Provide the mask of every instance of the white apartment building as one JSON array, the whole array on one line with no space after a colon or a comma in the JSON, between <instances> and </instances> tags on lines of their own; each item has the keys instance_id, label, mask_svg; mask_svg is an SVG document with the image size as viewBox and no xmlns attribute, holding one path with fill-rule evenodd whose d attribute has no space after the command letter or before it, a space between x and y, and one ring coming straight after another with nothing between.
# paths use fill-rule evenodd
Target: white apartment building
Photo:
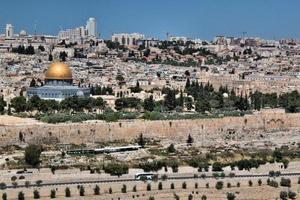
<instances>
[{"instance_id":1,"label":"white apartment building","mask_svg":"<svg viewBox=\"0 0 300 200\"><path fill-rule=\"evenodd\" d=\"M117 42L121 44L122 45L130 46L133 45L137 45L137 41L140 40L144 39L146 37L142 34L138 33L130 33L132 34L124 33L119 33L117 34L113 34L112 36L112 40L113 42Z\"/></svg>"}]
</instances>

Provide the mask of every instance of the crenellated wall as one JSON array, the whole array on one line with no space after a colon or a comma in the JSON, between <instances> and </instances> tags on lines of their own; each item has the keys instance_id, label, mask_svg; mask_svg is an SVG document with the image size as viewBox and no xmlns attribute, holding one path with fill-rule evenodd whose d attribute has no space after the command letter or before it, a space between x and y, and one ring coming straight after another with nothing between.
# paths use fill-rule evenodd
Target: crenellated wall
<instances>
[{"instance_id":1,"label":"crenellated wall","mask_svg":"<svg viewBox=\"0 0 300 200\"><path fill-rule=\"evenodd\" d=\"M38 123L15 125L0 125L0 146L15 144L42 142L40 143L75 143L73 144L90 143L119 139L130 140L142 133L147 137L160 138L167 138L173 140L185 140L190 133L196 140L203 141L203 145L208 141L215 141L224 139L226 137L231 137L236 140L239 137L251 137L257 132L261 133L279 130L287 130L300 127L300 113L292 114L287 114L282 110L278 109L272 110L264 110L258 113L241 117L229 117L209 119L183 120L150 121L138 120L114 122L110 123L100 121L96 121L80 123L73 123L51 124Z\"/></svg>"}]
</instances>

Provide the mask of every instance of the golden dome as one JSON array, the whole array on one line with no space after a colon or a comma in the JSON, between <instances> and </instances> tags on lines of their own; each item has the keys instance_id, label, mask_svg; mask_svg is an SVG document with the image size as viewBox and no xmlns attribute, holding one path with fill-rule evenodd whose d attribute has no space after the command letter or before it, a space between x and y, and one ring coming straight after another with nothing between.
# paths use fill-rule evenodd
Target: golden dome
<instances>
[{"instance_id":1,"label":"golden dome","mask_svg":"<svg viewBox=\"0 0 300 200\"><path fill-rule=\"evenodd\" d=\"M45 79L65 80L69 80L72 79L72 72L68 65L67 65L64 63L59 62L55 62L50 65L45 74Z\"/></svg>"}]
</instances>

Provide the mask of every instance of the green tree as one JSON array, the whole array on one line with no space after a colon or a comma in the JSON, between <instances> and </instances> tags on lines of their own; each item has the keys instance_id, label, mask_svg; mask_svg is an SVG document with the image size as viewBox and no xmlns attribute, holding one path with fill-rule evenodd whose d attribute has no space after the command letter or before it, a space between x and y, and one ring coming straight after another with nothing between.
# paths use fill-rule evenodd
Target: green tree
<instances>
[{"instance_id":1,"label":"green tree","mask_svg":"<svg viewBox=\"0 0 300 200\"><path fill-rule=\"evenodd\" d=\"M82 184L79 189L79 192L80 196L85 196L85 190Z\"/></svg>"},{"instance_id":2,"label":"green tree","mask_svg":"<svg viewBox=\"0 0 300 200\"><path fill-rule=\"evenodd\" d=\"M288 195L286 191L281 191L279 197L280 195L280 199L282 200L286 200L288 197Z\"/></svg>"},{"instance_id":3,"label":"green tree","mask_svg":"<svg viewBox=\"0 0 300 200\"><path fill-rule=\"evenodd\" d=\"M124 183L121 190L122 193L127 193L127 187Z\"/></svg>"},{"instance_id":4,"label":"green tree","mask_svg":"<svg viewBox=\"0 0 300 200\"><path fill-rule=\"evenodd\" d=\"M154 110L155 104L153 99L153 95L149 96L151 97L145 99L144 102L144 110L146 110L152 112Z\"/></svg>"},{"instance_id":5,"label":"green tree","mask_svg":"<svg viewBox=\"0 0 300 200\"><path fill-rule=\"evenodd\" d=\"M149 182L147 185L147 189L146 187L147 191L151 191L151 184Z\"/></svg>"},{"instance_id":6,"label":"green tree","mask_svg":"<svg viewBox=\"0 0 300 200\"><path fill-rule=\"evenodd\" d=\"M217 185L215 186L217 190L221 190L223 187L223 181L219 181L215 184Z\"/></svg>"},{"instance_id":7,"label":"green tree","mask_svg":"<svg viewBox=\"0 0 300 200\"><path fill-rule=\"evenodd\" d=\"M139 138L138 139L138 143L137 141L138 145L140 145L143 149L145 146L146 142L143 136L143 134L140 134Z\"/></svg>"},{"instance_id":8,"label":"green tree","mask_svg":"<svg viewBox=\"0 0 300 200\"><path fill-rule=\"evenodd\" d=\"M288 192L288 198L292 199L296 199L297 194L294 192L290 190Z\"/></svg>"},{"instance_id":9,"label":"green tree","mask_svg":"<svg viewBox=\"0 0 300 200\"><path fill-rule=\"evenodd\" d=\"M11 101L11 107L14 108L17 113L26 111L27 105L26 98L23 96L17 96L19 97L14 97Z\"/></svg>"},{"instance_id":10,"label":"green tree","mask_svg":"<svg viewBox=\"0 0 300 200\"><path fill-rule=\"evenodd\" d=\"M182 185L182 189L186 189L187 187L187 186L186 182L183 182Z\"/></svg>"},{"instance_id":11,"label":"green tree","mask_svg":"<svg viewBox=\"0 0 300 200\"><path fill-rule=\"evenodd\" d=\"M48 61L53 61L53 57L52 54L49 54L48 59Z\"/></svg>"},{"instance_id":12,"label":"green tree","mask_svg":"<svg viewBox=\"0 0 300 200\"><path fill-rule=\"evenodd\" d=\"M195 105L195 109L196 111L201 113L205 113L205 111L210 111L211 109L210 103L206 100L200 100L196 102Z\"/></svg>"},{"instance_id":13,"label":"green tree","mask_svg":"<svg viewBox=\"0 0 300 200\"><path fill-rule=\"evenodd\" d=\"M56 198L56 190L54 189L52 189L50 193L50 197L51 199Z\"/></svg>"},{"instance_id":14,"label":"green tree","mask_svg":"<svg viewBox=\"0 0 300 200\"><path fill-rule=\"evenodd\" d=\"M174 153L176 150L173 143L172 144L171 143L167 149L168 152L170 153Z\"/></svg>"},{"instance_id":15,"label":"green tree","mask_svg":"<svg viewBox=\"0 0 300 200\"><path fill-rule=\"evenodd\" d=\"M7 200L7 193L3 193L2 196L2 200Z\"/></svg>"},{"instance_id":16,"label":"green tree","mask_svg":"<svg viewBox=\"0 0 300 200\"><path fill-rule=\"evenodd\" d=\"M3 96L0 96L0 114L3 114L6 106L7 104L5 100L4 102Z\"/></svg>"},{"instance_id":17,"label":"green tree","mask_svg":"<svg viewBox=\"0 0 300 200\"><path fill-rule=\"evenodd\" d=\"M34 199L39 199L40 197L39 191L38 190L34 190L33 195L34 195Z\"/></svg>"},{"instance_id":18,"label":"green tree","mask_svg":"<svg viewBox=\"0 0 300 200\"><path fill-rule=\"evenodd\" d=\"M175 187L174 183L171 183L170 188L172 189L176 188Z\"/></svg>"},{"instance_id":19,"label":"green tree","mask_svg":"<svg viewBox=\"0 0 300 200\"><path fill-rule=\"evenodd\" d=\"M189 145L191 145L194 141L193 137L189 134L188 136L187 143Z\"/></svg>"},{"instance_id":20,"label":"green tree","mask_svg":"<svg viewBox=\"0 0 300 200\"><path fill-rule=\"evenodd\" d=\"M227 195L227 200L234 200L236 197L234 193L229 193L231 192L227 193L227 194L226 197Z\"/></svg>"},{"instance_id":21,"label":"green tree","mask_svg":"<svg viewBox=\"0 0 300 200\"><path fill-rule=\"evenodd\" d=\"M159 182L158 186L158 190L162 190L163 188L162 182Z\"/></svg>"},{"instance_id":22,"label":"green tree","mask_svg":"<svg viewBox=\"0 0 300 200\"><path fill-rule=\"evenodd\" d=\"M169 90L171 89L167 90L166 96L164 98L164 105L167 110L170 111L174 110L176 107L176 101L175 94L176 96L175 91L176 90Z\"/></svg>"},{"instance_id":23,"label":"green tree","mask_svg":"<svg viewBox=\"0 0 300 200\"><path fill-rule=\"evenodd\" d=\"M66 62L66 58L68 57L68 55L65 51L61 51L63 52L60 52L59 57L60 60L64 62L65 60Z\"/></svg>"},{"instance_id":24,"label":"green tree","mask_svg":"<svg viewBox=\"0 0 300 200\"><path fill-rule=\"evenodd\" d=\"M123 76L119 74L116 76L116 80L120 82L123 82L125 80Z\"/></svg>"},{"instance_id":25,"label":"green tree","mask_svg":"<svg viewBox=\"0 0 300 200\"><path fill-rule=\"evenodd\" d=\"M18 194L18 200L25 200L25 196L23 192L21 190Z\"/></svg>"},{"instance_id":26,"label":"green tree","mask_svg":"<svg viewBox=\"0 0 300 200\"><path fill-rule=\"evenodd\" d=\"M119 163L111 163L107 164L104 168L105 173L109 173L111 175L121 176L123 174L127 174L128 172L128 165Z\"/></svg>"},{"instance_id":27,"label":"green tree","mask_svg":"<svg viewBox=\"0 0 300 200\"><path fill-rule=\"evenodd\" d=\"M69 187L68 186L65 190L65 197L71 197L71 192Z\"/></svg>"},{"instance_id":28,"label":"green tree","mask_svg":"<svg viewBox=\"0 0 300 200\"><path fill-rule=\"evenodd\" d=\"M42 151L41 150L41 146L32 144L31 144L27 146L25 150L25 162L28 164L33 166L34 167L38 165L40 161L40 156Z\"/></svg>"},{"instance_id":29,"label":"green tree","mask_svg":"<svg viewBox=\"0 0 300 200\"><path fill-rule=\"evenodd\" d=\"M258 185L261 186L262 184L262 180L260 178L258 181Z\"/></svg>"},{"instance_id":30,"label":"green tree","mask_svg":"<svg viewBox=\"0 0 300 200\"><path fill-rule=\"evenodd\" d=\"M100 195L100 188L97 184L94 189L94 195Z\"/></svg>"}]
</instances>

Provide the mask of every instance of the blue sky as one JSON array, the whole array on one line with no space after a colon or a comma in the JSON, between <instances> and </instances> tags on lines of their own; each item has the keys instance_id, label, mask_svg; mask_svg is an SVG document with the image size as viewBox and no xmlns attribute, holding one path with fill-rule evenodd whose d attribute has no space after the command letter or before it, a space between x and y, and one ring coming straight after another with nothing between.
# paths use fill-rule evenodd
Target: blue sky
<instances>
[{"instance_id":1,"label":"blue sky","mask_svg":"<svg viewBox=\"0 0 300 200\"><path fill-rule=\"evenodd\" d=\"M5 23L12 23L18 33L22 28L30 33L34 33L34 25L36 22L38 33L44 33L56 35L60 28L72 28L86 23L87 17L95 17L98 23L98 31L100 31L102 38L110 38L112 33L123 32L139 32L143 33L148 37L156 37L164 39L167 31L172 35L183 36L187 36L192 38L211 39L216 35L241 36L243 31L247 32L246 36L254 36L271 39L290 38L300 38L300 0L1 0L0 11L0 32L4 32Z\"/></svg>"}]
</instances>

